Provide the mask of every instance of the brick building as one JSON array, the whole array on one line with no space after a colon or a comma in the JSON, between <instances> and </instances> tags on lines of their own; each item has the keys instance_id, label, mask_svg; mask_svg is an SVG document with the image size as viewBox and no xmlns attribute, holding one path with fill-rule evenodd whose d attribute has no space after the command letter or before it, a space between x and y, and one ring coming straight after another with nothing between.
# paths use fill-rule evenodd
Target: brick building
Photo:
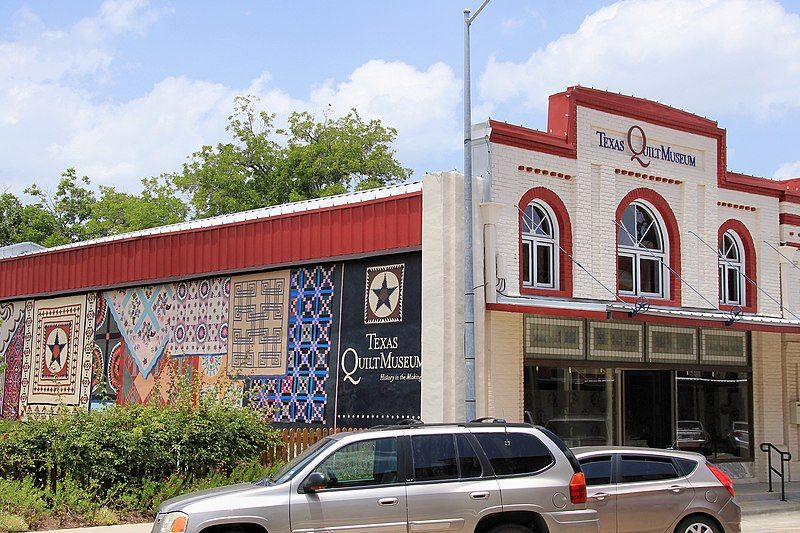
<instances>
[{"instance_id":1,"label":"brick building","mask_svg":"<svg viewBox=\"0 0 800 533\"><path fill-rule=\"evenodd\" d=\"M573 444L671 445L700 450L739 477L764 475L757 444L768 440L799 457L796 413L800 360L800 183L762 179L727 171L725 132L714 121L645 100L575 86L551 97L547 132L490 120L474 127L474 254L476 297L476 381L478 415L545 424ZM203 220L0 259L0 355L6 364L0 388L3 417L44 417L60 409L92 409L115 403L168 401L175 376L192 377L207 391L221 386L243 405L266 410L277 424L361 427L418 417L428 422L463 420L465 411L463 328L463 176L456 173L427 174L421 182Z\"/></svg>"}]
</instances>

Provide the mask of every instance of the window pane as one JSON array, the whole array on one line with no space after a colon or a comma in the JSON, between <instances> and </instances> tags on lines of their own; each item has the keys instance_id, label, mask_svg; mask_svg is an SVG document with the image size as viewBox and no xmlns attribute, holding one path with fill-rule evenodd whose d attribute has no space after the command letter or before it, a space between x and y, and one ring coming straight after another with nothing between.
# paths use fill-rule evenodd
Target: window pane
<instances>
[{"instance_id":1,"label":"window pane","mask_svg":"<svg viewBox=\"0 0 800 533\"><path fill-rule=\"evenodd\" d=\"M680 471L683 476L688 476L694 471L698 464L698 462L687 459L681 459L679 458L674 460L678 465Z\"/></svg>"},{"instance_id":2,"label":"window pane","mask_svg":"<svg viewBox=\"0 0 800 533\"><path fill-rule=\"evenodd\" d=\"M738 458L751 461L749 410L749 387L750 373L739 372L678 371L676 376L677 386L677 445L682 449L703 453L711 459L731 459Z\"/></svg>"},{"instance_id":3,"label":"window pane","mask_svg":"<svg viewBox=\"0 0 800 533\"><path fill-rule=\"evenodd\" d=\"M633 276L633 257L625 255L618 255L618 272L617 276L618 280L618 286L620 291L632 292L634 291Z\"/></svg>"},{"instance_id":4,"label":"window pane","mask_svg":"<svg viewBox=\"0 0 800 533\"><path fill-rule=\"evenodd\" d=\"M532 234L539 234L542 223L543 218L543 214L539 208L534 205L530 205L530 230Z\"/></svg>"},{"instance_id":5,"label":"window pane","mask_svg":"<svg viewBox=\"0 0 800 533\"><path fill-rule=\"evenodd\" d=\"M622 483L626 483L661 480L672 479L680 477L671 460L672 459L646 456L623 456L621 466Z\"/></svg>"},{"instance_id":6,"label":"window pane","mask_svg":"<svg viewBox=\"0 0 800 533\"><path fill-rule=\"evenodd\" d=\"M613 418L615 391L615 375L613 370L604 368L558 368L526 364L524 377L525 409L534 423L543 426L557 435L570 447L611 445L613 441Z\"/></svg>"},{"instance_id":7,"label":"window pane","mask_svg":"<svg viewBox=\"0 0 800 533\"><path fill-rule=\"evenodd\" d=\"M397 483L397 446L395 438L383 438L357 442L346 446L335 452L321 463L317 470L327 474L330 479L329 487L349 487L393 483Z\"/></svg>"},{"instance_id":8,"label":"window pane","mask_svg":"<svg viewBox=\"0 0 800 533\"><path fill-rule=\"evenodd\" d=\"M527 241L523 241L522 246L522 260L523 282L527 284L531 284L531 263L532 265L531 256L531 243Z\"/></svg>"},{"instance_id":9,"label":"window pane","mask_svg":"<svg viewBox=\"0 0 800 533\"><path fill-rule=\"evenodd\" d=\"M482 467L476 452L466 435L460 433L457 437L458 450L460 467L460 477L465 478L481 477L482 473Z\"/></svg>"},{"instance_id":10,"label":"window pane","mask_svg":"<svg viewBox=\"0 0 800 533\"><path fill-rule=\"evenodd\" d=\"M741 276L738 269L734 267L726 267L727 287L727 297L729 303L738 304L741 302L740 293L740 284Z\"/></svg>"},{"instance_id":11,"label":"window pane","mask_svg":"<svg viewBox=\"0 0 800 533\"><path fill-rule=\"evenodd\" d=\"M552 286L553 282L553 271L552 256L553 248L551 245L543 244L537 244L536 249L537 256L536 259L536 282L541 285Z\"/></svg>"},{"instance_id":12,"label":"window pane","mask_svg":"<svg viewBox=\"0 0 800 533\"><path fill-rule=\"evenodd\" d=\"M594 457L586 459L580 461L582 470L586 477L586 482L588 486L611 484L611 476L612 460L611 456L602 456L600 457Z\"/></svg>"},{"instance_id":13,"label":"window pane","mask_svg":"<svg viewBox=\"0 0 800 533\"><path fill-rule=\"evenodd\" d=\"M718 276L719 298L720 302L724 302L726 301L724 292L725 288L724 277L724 273L725 269L723 265L719 265L718 270Z\"/></svg>"},{"instance_id":14,"label":"window pane","mask_svg":"<svg viewBox=\"0 0 800 533\"><path fill-rule=\"evenodd\" d=\"M630 237L636 234L635 213L635 205L631 205L624 211L621 223L624 228L620 227L618 230L618 244L621 246L633 246L634 244Z\"/></svg>"},{"instance_id":15,"label":"window pane","mask_svg":"<svg viewBox=\"0 0 800 533\"><path fill-rule=\"evenodd\" d=\"M536 472L552 464L553 459L547 447L535 436L527 433L507 432L494 432L490 433L480 432L475 434L497 476L530 473Z\"/></svg>"},{"instance_id":16,"label":"window pane","mask_svg":"<svg viewBox=\"0 0 800 533\"><path fill-rule=\"evenodd\" d=\"M457 463L454 439L452 435L428 435L412 437L412 444L415 479L419 481L449 479L456 479L458 475Z\"/></svg>"},{"instance_id":17,"label":"window pane","mask_svg":"<svg viewBox=\"0 0 800 533\"><path fill-rule=\"evenodd\" d=\"M534 226L533 219L533 207L529 204L525 209L525 213L523 217L523 233L531 233Z\"/></svg>"},{"instance_id":18,"label":"window pane","mask_svg":"<svg viewBox=\"0 0 800 533\"><path fill-rule=\"evenodd\" d=\"M640 260L640 293L650 293L661 294L661 261L657 259L641 257Z\"/></svg>"},{"instance_id":19,"label":"window pane","mask_svg":"<svg viewBox=\"0 0 800 533\"><path fill-rule=\"evenodd\" d=\"M739 255L738 250L738 246L734 238L729 234L727 233L723 235L723 257L730 260L734 261L738 261Z\"/></svg>"}]
</instances>

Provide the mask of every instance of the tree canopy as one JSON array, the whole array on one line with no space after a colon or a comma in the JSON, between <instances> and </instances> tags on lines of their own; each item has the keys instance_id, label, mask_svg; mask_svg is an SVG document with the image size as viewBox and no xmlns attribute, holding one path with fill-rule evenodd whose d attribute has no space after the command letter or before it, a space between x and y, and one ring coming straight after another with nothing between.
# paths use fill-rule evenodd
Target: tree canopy
<instances>
[{"instance_id":1,"label":"tree canopy","mask_svg":"<svg viewBox=\"0 0 800 533\"><path fill-rule=\"evenodd\" d=\"M181 171L142 179L142 193L132 194L104 185L94 188L88 175L79 177L74 167L65 170L54 192L46 191L34 183L23 192L33 199L26 204L10 192L0 193L0 246L29 241L48 247L201 218L392 184L409 178L412 171L399 163L391 146L397 134L394 128L383 125L379 119L364 120L355 109L336 119L326 114L319 120L306 110L292 113L285 128L275 128L276 115L255 109L256 99L248 96L237 98L226 128L232 138L231 142L204 146L189 156Z\"/></svg>"}]
</instances>

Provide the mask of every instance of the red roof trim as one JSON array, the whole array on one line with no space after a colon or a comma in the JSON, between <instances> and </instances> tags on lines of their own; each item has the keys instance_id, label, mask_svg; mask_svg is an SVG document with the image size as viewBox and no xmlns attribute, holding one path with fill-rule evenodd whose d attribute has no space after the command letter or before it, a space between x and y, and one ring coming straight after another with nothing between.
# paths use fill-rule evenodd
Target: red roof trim
<instances>
[{"instance_id":1,"label":"red roof trim","mask_svg":"<svg viewBox=\"0 0 800 533\"><path fill-rule=\"evenodd\" d=\"M779 213L779 224L783 224L796 226L800 226L800 215L793 214L789 213Z\"/></svg>"},{"instance_id":2,"label":"red roof trim","mask_svg":"<svg viewBox=\"0 0 800 533\"><path fill-rule=\"evenodd\" d=\"M496 143L573 159L577 159L577 107L580 106L607 113L711 138L717 140L717 181L719 187L746 193L775 197L787 202L800 203L799 179L779 181L727 171L727 155L726 130L718 127L716 121L659 103L639 98L574 85L563 92L549 96L548 132L543 132L490 119L490 141Z\"/></svg>"},{"instance_id":3,"label":"red roof trim","mask_svg":"<svg viewBox=\"0 0 800 533\"><path fill-rule=\"evenodd\" d=\"M422 242L422 192L413 193L229 224L119 240L16 257L0 261L0 299L4 300L83 291L101 288L262 269L418 248Z\"/></svg>"}]
</instances>

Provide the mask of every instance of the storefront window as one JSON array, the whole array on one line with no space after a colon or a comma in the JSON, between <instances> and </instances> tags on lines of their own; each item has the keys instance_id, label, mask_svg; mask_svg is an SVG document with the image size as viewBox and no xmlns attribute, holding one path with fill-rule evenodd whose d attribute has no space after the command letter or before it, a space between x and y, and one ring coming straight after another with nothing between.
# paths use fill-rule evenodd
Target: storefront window
<instances>
[{"instance_id":1,"label":"storefront window","mask_svg":"<svg viewBox=\"0 0 800 533\"><path fill-rule=\"evenodd\" d=\"M676 375L677 387L677 402L676 441L679 448L699 452L714 460L735 459L752 459L750 440L749 385L750 373L741 372L678 371Z\"/></svg>"},{"instance_id":2,"label":"storefront window","mask_svg":"<svg viewBox=\"0 0 800 533\"><path fill-rule=\"evenodd\" d=\"M525 365L525 400L526 418L532 422L543 426L560 436L568 446L612 445L613 441L613 418L615 391L615 379L613 371L603 368L557 368L541 366Z\"/></svg>"}]
</instances>

